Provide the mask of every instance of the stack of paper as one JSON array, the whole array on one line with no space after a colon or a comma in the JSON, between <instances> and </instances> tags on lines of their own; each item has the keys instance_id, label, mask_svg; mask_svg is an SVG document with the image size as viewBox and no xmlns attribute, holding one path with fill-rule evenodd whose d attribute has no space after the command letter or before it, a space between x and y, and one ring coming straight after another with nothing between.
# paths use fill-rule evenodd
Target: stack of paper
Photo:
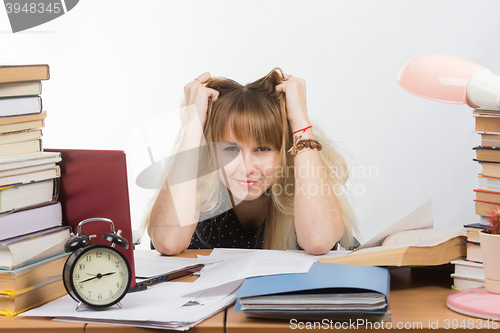
<instances>
[{"instance_id":1,"label":"stack of paper","mask_svg":"<svg viewBox=\"0 0 500 333\"><path fill-rule=\"evenodd\" d=\"M102 323L150 328L158 328L178 330L186 330L223 309L234 302L236 291L240 284L228 284L222 287L191 294L192 283L169 282L156 285L151 289L145 291L128 294L121 302L124 308L120 309L116 305L105 310L96 310L84 306L79 312L75 311L76 303L70 296L66 296L33 310L26 312L23 316L50 317L55 317L56 320L92 323Z\"/></svg>"},{"instance_id":2,"label":"stack of paper","mask_svg":"<svg viewBox=\"0 0 500 333\"><path fill-rule=\"evenodd\" d=\"M290 310L299 311L308 311L312 310L321 311L367 311L386 310L387 304L384 294L376 293L332 293L329 292L321 294L293 294L289 295L285 294L265 296L247 297L239 299L242 311L286 311Z\"/></svg>"}]
</instances>

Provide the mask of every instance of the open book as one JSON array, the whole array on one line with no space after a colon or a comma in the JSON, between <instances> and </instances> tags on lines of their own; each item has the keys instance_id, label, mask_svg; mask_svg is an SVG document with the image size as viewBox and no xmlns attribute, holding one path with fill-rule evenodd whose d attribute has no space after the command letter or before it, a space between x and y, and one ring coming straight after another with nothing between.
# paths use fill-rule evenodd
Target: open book
<instances>
[{"instance_id":1,"label":"open book","mask_svg":"<svg viewBox=\"0 0 500 333\"><path fill-rule=\"evenodd\" d=\"M345 256L328 258L320 258L320 262L337 263L370 266L397 266L440 265L466 256L466 251L465 240L467 235L466 230L462 226L443 228L432 228L432 207L429 202L418 209L389 228L393 232L388 235L385 231L366 243L358 249ZM400 223L404 220L408 223L408 216L413 216L416 220L420 219L419 224L422 228L414 230L403 230L395 231L400 227L407 229L412 229L408 225L404 226ZM423 220L431 219L429 224L422 223L422 216L427 217ZM369 248L365 245L369 243Z\"/></svg>"}]
</instances>

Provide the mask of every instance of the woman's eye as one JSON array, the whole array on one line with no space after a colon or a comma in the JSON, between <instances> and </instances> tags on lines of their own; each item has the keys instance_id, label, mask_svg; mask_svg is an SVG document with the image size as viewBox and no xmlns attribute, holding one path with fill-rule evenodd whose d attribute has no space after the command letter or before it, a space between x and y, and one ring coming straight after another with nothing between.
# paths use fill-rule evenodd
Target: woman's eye
<instances>
[{"instance_id":1,"label":"woman's eye","mask_svg":"<svg viewBox=\"0 0 500 333\"><path fill-rule=\"evenodd\" d=\"M261 151L269 151L272 149L269 147L258 147L258 150Z\"/></svg>"},{"instance_id":2,"label":"woman's eye","mask_svg":"<svg viewBox=\"0 0 500 333\"><path fill-rule=\"evenodd\" d=\"M223 150L226 151L231 152L235 152L239 151L239 147L234 146L230 146L228 147L227 147Z\"/></svg>"}]
</instances>

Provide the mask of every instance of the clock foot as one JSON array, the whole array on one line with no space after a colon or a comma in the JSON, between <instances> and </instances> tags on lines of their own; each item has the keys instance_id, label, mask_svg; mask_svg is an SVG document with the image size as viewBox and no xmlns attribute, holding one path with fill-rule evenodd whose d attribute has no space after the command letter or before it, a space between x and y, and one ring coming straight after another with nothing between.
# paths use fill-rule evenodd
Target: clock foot
<instances>
[{"instance_id":1,"label":"clock foot","mask_svg":"<svg viewBox=\"0 0 500 333\"><path fill-rule=\"evenodd\" d=\"M122 306L120 302L116 303L121 310L122 308Z\"/></svg>"},{"instance_id":2,"label":"clock foot","mask_svg":"<svg viewBox=\"0 0 500 333\"><path fill-rule=\"evenodd\" d=\"M77 312L81 309L84 304L83 302L79 302L76 309Z\"/></svg>"}]
</instances>

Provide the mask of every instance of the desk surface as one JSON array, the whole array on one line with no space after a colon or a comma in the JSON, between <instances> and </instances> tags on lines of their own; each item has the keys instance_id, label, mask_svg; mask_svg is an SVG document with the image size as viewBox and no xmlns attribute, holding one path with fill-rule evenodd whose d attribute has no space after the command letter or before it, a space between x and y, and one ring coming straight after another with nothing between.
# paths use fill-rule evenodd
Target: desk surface
<instances>
[{"instance_id":1,"label":"desk surface","mask_svg":"<svg viewBox=\"0 0 500 333\"><path fill-rule=\"evenodd\" d=\"M486 321L462 315L448 309L446 305L446 298L451 292L451 286L452 280L449 272L424 269L396 268L391 270L391 289L389 302L392 312L392 327L396 328L398 324L412 326L417 330L433 328L448 329L456 328L461 329L460 325L464 322L466 326L472 323L475 328L485 328ZM197 333L216 333L224 332L224 323L228 333L239 332L246 332L273 333L298 331L291 329L289 321L246 318L242 313L233 311L231 306L228 310L226 319L224 311L220 312L191 329L190 332ZM108 332L167 332L164 330L154 330L123 326L54 322L47 319L39 319L18 317L12 318L0 317L0 327L2 332L23 332L29 329L32 332L85 332L89 333ZM194 257L198 254L208 255L211 250L188 250L180 256L185 257ZM182 277L179 281L194 281L195 277ZM362 326L358 328L368 330ZM152 255L159 255L153 252Z\"/></svg>"},{"instance_id":2,"label":"desk surface","mask_svg":"<svg viewBox=\"0 0 500 333\"><path fill-rule=\"evenodd\" d=\"M46 333L51 332L84 333L85 324L81 323L54 322L49 319L40 319L20 317L10 317L0 316L0 331L3 333L19 333L28 331L31 333L36 333L41 332Z\"/></svg>"}]
</instances>

